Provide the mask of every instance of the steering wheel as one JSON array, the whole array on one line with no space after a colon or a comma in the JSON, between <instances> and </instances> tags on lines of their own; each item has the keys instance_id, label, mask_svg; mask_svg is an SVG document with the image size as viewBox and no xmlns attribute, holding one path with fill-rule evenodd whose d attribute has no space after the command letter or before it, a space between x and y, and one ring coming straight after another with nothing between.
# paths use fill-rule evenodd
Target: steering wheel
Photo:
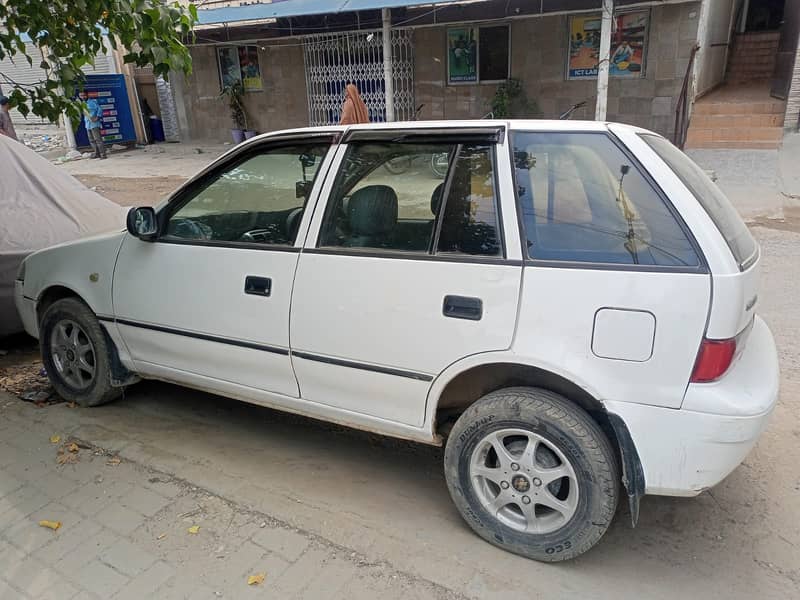
<instances>
[{"instance_id":1,"label":"steering wheel","mask_svg":"<svg viewBox=\"0 0 800 600\"><path fill-rule=\"evenodd\" d=\"M176 237L187 239L202 240L212 240L213 232L211 228L203 223L187 218L180 218L170 221L170 233Z\"/></svg>"}]
</instances>

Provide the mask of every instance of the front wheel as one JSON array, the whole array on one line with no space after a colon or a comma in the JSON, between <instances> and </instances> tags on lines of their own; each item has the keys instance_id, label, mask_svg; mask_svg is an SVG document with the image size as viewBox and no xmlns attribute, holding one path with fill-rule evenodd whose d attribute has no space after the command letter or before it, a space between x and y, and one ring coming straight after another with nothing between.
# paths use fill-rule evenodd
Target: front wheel
<instances>
[{"instance_id":1,"label":"front wheel","mask_svg":"<svg viewBox=\"0 0 800 600\"><path fill-rule=\"evenodd\" d=\"M96 406L111 401L119 395L123 389L111 386L110 352L107 339L102 327L93 312L82 302L74 297L55 301L45 312L40 325L40 342L42 359L49 378L57 393L65 400L75 402L82 406Z\"/></svg>"},{"instance_id":2,"label":"front wheel","mask_svg":"<svg viewBox=\"0 0 800 600\"><path fill-rule=\"evenodd\" d=\"M445 474L451 495L462 516L477 534L489 542L511 552L540 561L553 562L574 558L594 546L609 527L617 506L619 474L615 454L606 436L587 413L558 394L535 388L509 388L490 393L468 408L457 421L448 439L445 454Z\"/></svg>"}]
</instances>

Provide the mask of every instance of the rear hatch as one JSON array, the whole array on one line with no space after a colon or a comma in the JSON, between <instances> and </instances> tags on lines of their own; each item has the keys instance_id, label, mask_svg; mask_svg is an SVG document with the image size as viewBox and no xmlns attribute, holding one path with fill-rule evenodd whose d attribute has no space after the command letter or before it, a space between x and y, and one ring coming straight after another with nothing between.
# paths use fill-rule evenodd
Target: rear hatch
<instances>
[{"instance_id":1,"label":"rear hatch","mask_svg":"<svg viewBox=\"0 0 800 600\"><path fill-rule=\"evenodd\" d=\"M658 135L640 135L642 139L656 152L681 180L698 201L723 237L734 261L728 272L712 272L713 290L711 308L704 342L698 355L698 366L702 360L717 362L707 374L716 372L716 377L709 379L697 378L697 366L693 378L695 382L709 381L722 376L727 368L743 350L755 314L760 280L760 248L735 208L719 188L698 165L668 141ZM713 356L703 356L705 351L711 352Z\"/></svg>"}]
</instances>

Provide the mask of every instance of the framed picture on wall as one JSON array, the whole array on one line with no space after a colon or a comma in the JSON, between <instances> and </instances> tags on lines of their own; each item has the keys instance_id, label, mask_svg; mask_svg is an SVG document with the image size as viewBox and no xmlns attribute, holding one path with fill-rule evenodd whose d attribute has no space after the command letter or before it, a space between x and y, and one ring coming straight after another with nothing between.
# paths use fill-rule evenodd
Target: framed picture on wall
<instances>
[{"instance_id":1,"label":"framed picture on wall","mask_svg":"<svg viewBox=\"0 0 800 600\"><path fill-rule=\"evenodd\" d=\"M236 83L241 83L245 91L262 91L263 87L257 46L227 46L217 48L220 82L222 89Z\"/></svg>"},{"instance_id":2,"label":"framed picture on wall","mask_svg":"<svg viewBox=\"0 0 800 600\"><path fill-rule=\"evenodd\" d=\"M472 27L447 28L447 85L454 85L476 83L495 83L508 79L510 71L510 32L508 24Z\"/></svg>"},{"instance_id":3,"label":"framed picture on wall","mask_svg":"<svg viewBox=\"0 0 800 600\"><path fill-rule=\"evenodd\" d=\"M609 73L611 77L626 78L644 78L650 14L648 10L615 14L611 41ZM569 24L569 52L567 64L567 79L593 79L597 77L600 45L601 14L571 16Z\"/></svg>"},{"instance_id":4,"label":"framed picture on wall","mask_svg":"<svg viewBox=\"0 0 800 600\"><path fill-rule=\"evenodd\" d=\"M447 29L448 75L448 83L460 83L477 82L478 78L477 71L477 28L470 27Z\"/></svg>"}]
</instances>

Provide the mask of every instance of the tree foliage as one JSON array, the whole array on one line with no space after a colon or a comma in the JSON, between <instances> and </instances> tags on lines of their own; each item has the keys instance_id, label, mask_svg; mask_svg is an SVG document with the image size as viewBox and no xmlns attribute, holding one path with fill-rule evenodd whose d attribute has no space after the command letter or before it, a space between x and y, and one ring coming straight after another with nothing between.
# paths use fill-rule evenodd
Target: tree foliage
<instances>
[{"instance_id":1,"label":"tree foliage","mask_svg":"<svg viewBox=\"0 0 800 600\"><path fill-rule=\"evenodd\" d=\"M141 66L152 65L154 74L167 77L171 70L191 73L191 57L184 43L192 34L192 29L197 20L197 11L193 5L184 7L173 0L0 0L0 59L10 57L16 64L21 60L40 67L48 73L48 78L32 84L15 81L0 70L0 84L13 105L25 116L31 113L54 122L64 110L74 119L80 112L74 98L83 81L82 68L93 64L95 56L104 51L103 38L106 32L113 48L122 48L125 62ZM30 42L38 49L31 53Z\"/></svg>"}]
</instances>

